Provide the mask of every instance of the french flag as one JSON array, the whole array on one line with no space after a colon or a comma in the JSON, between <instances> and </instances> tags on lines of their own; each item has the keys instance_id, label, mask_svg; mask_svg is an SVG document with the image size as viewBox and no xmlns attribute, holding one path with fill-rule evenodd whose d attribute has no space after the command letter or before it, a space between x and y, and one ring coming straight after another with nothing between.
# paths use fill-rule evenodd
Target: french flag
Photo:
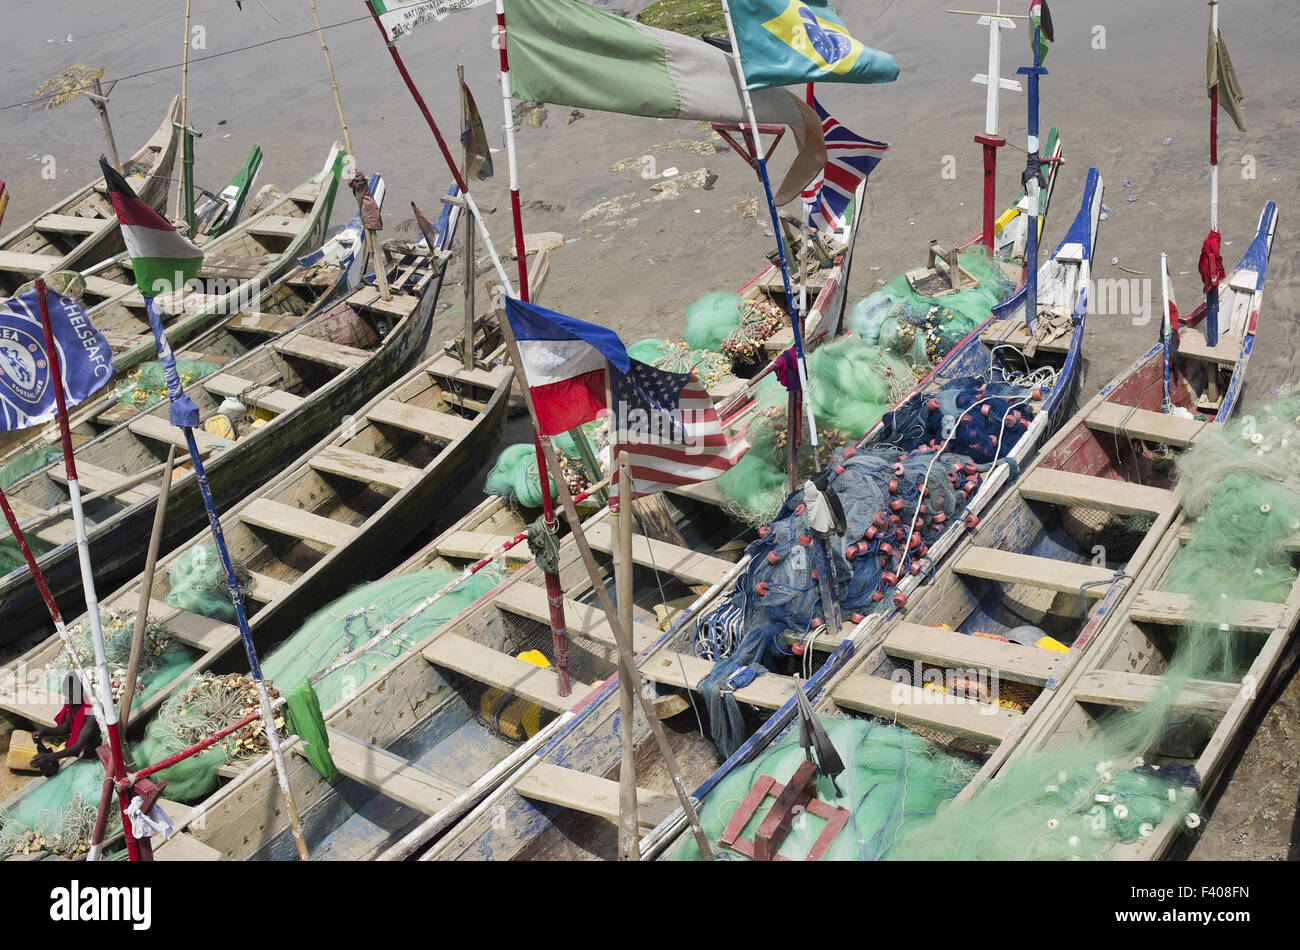
<instances>
[{"instance_id":1,"label":"french flag","mask_svg":"<svg viewBox=\"0 0 1300 950\"><path fill-rule=\"evenodd\" d=\"M506 313L520 350L524 371L537 412L538 420L544 435L557 435L596 418L605 407L609 365L626 374L630 364L625 346L614 332L606 328L512 298L506 298Z\"/></svg>"}]
</instances>

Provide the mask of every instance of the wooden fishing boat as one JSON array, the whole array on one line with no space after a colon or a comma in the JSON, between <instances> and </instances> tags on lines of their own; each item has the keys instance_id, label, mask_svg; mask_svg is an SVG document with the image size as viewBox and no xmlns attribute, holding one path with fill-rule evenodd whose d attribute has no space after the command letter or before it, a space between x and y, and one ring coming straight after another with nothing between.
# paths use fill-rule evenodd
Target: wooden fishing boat
<instances>
[{"instance_id":1,"label":"wooden fishing boat","mask_svg":"<svg viewBox=\"0 0 1300 950\"><path fill-rule=\"evenodd\" d=\"M317 606L358 580L357 564L386 564L426 523L430 508L455 490L500 440L512 376L507 366L470 370L447 352L440 351L373 398L268 484L221 513L223 531L230 553L250 574L246 599L250 628L260 652L268 651ZM211 544L211 531L204 529L158 564L149 614L169 635L194 649L196 658L186 670L136 704L131 717L135 734L175 687L199 671L227 672L247 668L237 627L168 604L170 571L191 548ZM41 672L63 650L59 639L53 637L0 674L0 707L34 723L48 724L61 703L57 697L42 695ZM101 600L101 609L136 609L142 581L138 578ZM502 350L490 327L484 334L496 360Z\"/></svg>"},{"instance_id":2,"label":"wooden fishing boat","mask_svg":"<svg viewBox=\"0 0 1300 950\"><path fill-rule=\"evenodd\" d=\"M616 676L587 698L581 710L515 773L426 851L425 860L593 857L574 841L589 840L597 850L613 841L585 816L609 817L617 812L617 784L608 778L621 757L619 699ZM1027 461L1066 410L1075 387L1086 307L1086 285L1101 201L1101 180L1094 169L1089 175L1080 211L1057 252L1039 271L1039 315L1062 310L1069 315L1071 330L1055 346L1041 347L1029 365L1052 365L1058 376L1033 402L1036 416L1011 453L1019 465ZM686 701L666 708L687 709L699 703L690 696L714 664L690 652L694 621L709 611L743 568L748 558L674 619L667 633L638 640L639 672L657 685L661 697L686 695ZM880 611L811 637L800 637L806 652L790 665L814 669L805 689L814 694L893 616ZM1002 364L997 350L982 341L977 329L859 444L893 441L892 422L912 400L927 400L948 381L965 376L984 376ZM738 703L761 710L758 730L724 766L785 728L794 716L796 676L766 672L734 690ZM669 822L681 814L662 783L646 793L642 830ZM1009 466L998 465L990 471L962 515L979 515L1008 480ZM967 521L956 520L929 549L930 561L938 566L969 529ZM637 730L638 774L648 768L662 780L654 747L646 741L649 728L641 721ZM711 753L687 755L682 772L688 783L707 779L716 762ZM428 827L388 856L401 857L427 844L441 828ZM930 579L921 573L900 579L896 590L909 600ZM678 490L674 495L722 501L711 484ZM1023 320L1023 293L1017 295Z\"/></svg>"},{"instance_id":3,"label":"wooden fishing boat","mask_svg":"<svg viewBox=\"0 0 1300 950\"><path fill-rule=\"evenodd\" d=\"M116 215L106 194L103 179L99 178L0 239L0 295L7 299L24 283L50 272L70 269L79 270L121 252L124 247ZM165 208L172 172L179 146L179 98L174 96L155 134L123 166L122 173L141 199L160 213Z\"/></svg>"},{"instance_id":4,"label":"wooden fishing boat","mask_svg":"<svg viewBox=\"0 0 1300 950\"><path fill-rule=\"evenodd\" d=\"M445 265L443 256L411 258L389 267L393 298L385 302L373 286L363 286L339 303L299 322L296 315L236 314L210 342L212 349L179 354L222 364L219 370L188 387L205 420L215 414L224 398L233 395L268 419L267 424L245 430L236 441L204 430L195 433L206 460L209 485L218 505L229 504L277 470L288 454L302 451L409 367L426 346ZM123 420L77 449L78 476L86 495L91 558L102 584L117 583L139 569L158 491L147 479L155 477L170 445L185 449L184 437L169 422L169 404L164 400L140 412L124 406ZM27 535L53 593L60 600L75 596L79 584L76 549L62 465L51 465L16 482L6 491L21 522L32 524ZM0 611L5 615L4 638L8 640L44 623L43 606L25 564L0 579ZM195 480L187 473L171 489L163 551L198 530L205 517ZM452 218L442 238L449 243L456 223Z\"/></svg>"},{"instance_id":5,"label":"wooden fishing boat","mask_svg":"<svg viewBox=\"0 0 1300 950\"><path fill-rule=\"evenodd\" d=\"M1225 422L1234 411L1253 345L1277 214L1271 202L1262 213L1256 237L1228 280L1234 337L1224 343L1232 362L1207 354L1203 344L1204 305L1187 317L1181 336L1191 344L1176 356L1172 404L1187 416L1163 412L1164 347L1159 343L1098 393L1046 444L1038 457L941 568L926 595L855 648L855 659L827 682L814 710L818 715L869 717L907 728L936 746L981 764L959 800L972 794L1023 753L1077 740L1094 722L1082 705L1115 706L1140 702L1162 655L1140 624L1175 624L1186 619L1186 600L1160 592L1159 581L1179 544L1182 493L1173 480L1175 460L1191 443ZM1228 737L1240 724L1245 702L1226 716L1233 687L1206 686L1215 696L1223 734L1198 764L1198 774L1212 777L1221 765ZM1257 659L1262 683L1298 614L1270 603L1260 627L1273 636ZM742 750L694 793L700 801L731 771L751 762L790 732L788 728ZM645 843L648 850L683 841L680 819L666 823ZM1174 829L1168 828L1141 850L1152 856L1169 845ZM1223 399L1192 417L1209 399L1211 382Z\"/></svg>"},{"instance_id":6,"label":"wooden fishing boat","mask_svg":"<svg viewBox=\"0 0 1300 950\"><path fill-rule=\"evenodd\" d=\"M244 166L238 171L221 191L215 194L207 193L195 208L195 242L202 244L225 233L237 224L250 197L254 194L263 159L262 151L259 145L254 144Z\"/></svg>"}]
</instances>

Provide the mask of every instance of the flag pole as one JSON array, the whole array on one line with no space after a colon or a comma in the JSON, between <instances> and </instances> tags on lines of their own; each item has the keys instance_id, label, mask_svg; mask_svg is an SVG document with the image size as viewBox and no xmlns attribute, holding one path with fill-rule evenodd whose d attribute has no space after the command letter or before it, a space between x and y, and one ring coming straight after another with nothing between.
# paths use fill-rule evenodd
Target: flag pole
<instances>
[{"instance_id":1,"label":"flag pole","mask_svg":"<svg viewBox=\"0 0 1300 950\"><path fill-rule=\"evenodd\" d=\"M188 233L193 234L195 227L195 215L193 185L193 146L187 116L187 83L190 42L190 25L192 0L186 0L185 25L185 45L182 64L181 117L182 157L182 174L178 182L177 201L177 211L178 217L183 215Z\"/></svg>"},{"instance_id":2,"label":"flag pole","mask_svg":"<svg viewBox=\"0 0 1300 950\"><path fill-rule=\"evenodd\" d=\"M397 69L433 134L447 166L453 177L467 208L476 222L498 275L508 294L514 296L513 286L497 253L482 215L437 125L405 66L396 47L395 41L390 41L371 0L366 0L366 5L388 49Z\"/></svg>"},{"instance_id":3,"label":"flag pole","mask_svg":"<svg viewBox=\"0 0 1300 950\"><path fill-rule=\"evenodd\" d=\"M495 0L497 26L494 38L499 54L499 77L503 108L503 128L507 157L512 216L519 275L519 299L528 303L530 299L516 152L504 0ZM563 601L563 590L558 573L545 570L545 577L552 636L559 677L559 695L569 696L571 689L568 673L568 640ZM543 506L543 526L554 537L558 532L558 523L547 481L547 468L543 448L544 437L539 428L535 428L534 439L540 490ZM585 433L580 433L580 438L585 440Z\"/></svg>"},{"instance_id":4,"label":"flag pole","mask_svg":"<svg viewBox=\"0 0 1300 950\"><path fill-rule=\"evenodd\" d=\"M49 314L46 282L39 277L35 283L40 318L43 326L50 379L54 391L69 493L73 515L77 549L100 690L97 712L106 731L129 860L140 860L140 848L130 829L130 822L126 814L127 802L123 793L127 787L125 765L117 712L114 704L90 556L79 482L77 477L64 391L63 378Z\"/></svg>"},{"instance_id":5,"label":"flag pole","mask_svg":"<svg viewBox=\"0 0 1300 950\"><path fill-rule=\"evenodd\" d=\"M621 744L619 814L619 861L636 861L640 860L637 788L635 765L634 710L635 671L619 667ZM617 499L611 494L611 501L617 501L615 512L619 554L614 563L616 599L622 625L626 631L633 628L633 588L632 539L633 515L631 502L624 504L623 499L631 496L631 474L626 451L616 451L619 474L619 485ZM613 420L611 404L611 425Z\"/></svg>"},{"instance_id":6,"label":"flag pole","mask_svg":"<svg viewBox=\"0 0 1300 950\"><path fill-rule=\"evenodd\" d=\"M1219 176L1217 149L1217 128L1219 105L1219 90L1222 80L1221 76L1210 92L1211 107L1210 120L1210 232L1218 232ZM1217 280L1206 292L1207 299L1204 331L1207 345L1212 347L1217 345L1219 332L1218 319L1219 302L1218 283ZM1210 0L1209 4L1211 11L1210 42L1218 44L1219 18L1218 0Z\"/></svg>"},{"instance_id":7,"label":"flag pole","mask_svg":"<svg viewBox=\"0 0 1300 950\"><path fill-rule=\"evenodd\" d=\"M754 155L771 217L773 232L777 243L778 259L783 281L784 290L789 307L801 392L807 393L808 381L801 326L786 259L779 214L774 202L765 160L760 143L758 125L746 79L738 44L733 41L732 46L737 70L737 81L753 135ZM811 397L803 401L809 425L809 435L815 465L819 444ZM728 0L720 0L729 35L736 36Z\"/></svg>"},{"instance_id":8,"label":"flag pole","mask_svg":"<svg viewBox=\"0 0 1300 950\"><path fill-rule=\"evenodd\" d=\"M465 340L462 357L466 370L472 370L475 365L474 343L475 333L475 283L477 276L475 262L474 239L474 228L466 228L465 247L465 271L464 304ZM463 116L468 114L468 104L465 98L463 64L457 64L458 79L461 85L460 90ZM463 176L468 176L470 163L469 147L466 143L463 150L464 160Z\"/></svg>"},{"instance_id":9,"label":"flag pole","mask_svg":"<svg viewBox=\"0 0 1300 950\"><path fill-rule=\"evenodd\" d=\"M588 576L614 637L619 656L619 676L628 678L635 687L642 681L636 669L630 631L625 628L598 570L572 496L564 479L549 440L539 439L548 470L554 475L558 494ZM700 824L697 812L682 779L675 755L646 691L637 687L633 691L673 782L674 789L692 830L704 860L713 860L712 850ZM510 357L516 381L522 393L536 433L541 432L537 411L524 371L517 341L507 315L499 312L498 320Z\"/></svg>"},{"instance_id":10,"label":"flag pole","mask_svg":"<svg viewBox=\"0 0 1300 950\"><path fill-rule=\"evenodd\" d=\"M1042 28L1040 22L1035 24L1032 40L1034 63L1033 67L1020 67L1016 73L1026 75L1028 112L1027 165L1022 177L1028 203L1026 241L1026 279L1025 318L1027 330L1032 337L1038 313L1038 254L1040 209L1039 204L1039 189L1042 179L1039 145L1039 78L1047 73L1040 60Z\"/></svg>"}]
</instances>

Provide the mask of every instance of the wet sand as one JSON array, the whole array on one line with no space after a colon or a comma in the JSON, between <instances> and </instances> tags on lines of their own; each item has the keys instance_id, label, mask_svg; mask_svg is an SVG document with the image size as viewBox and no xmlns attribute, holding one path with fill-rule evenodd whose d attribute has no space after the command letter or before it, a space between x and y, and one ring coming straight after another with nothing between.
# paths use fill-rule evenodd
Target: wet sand
<instances>
[{"instance_id":1,"label":"wet sand","mask_svg":"<svg viewBox=\"0 0 1300 950\"><path fill-rule=\"evenodd\" d=\"M750 277L772 245L764 216L752 216L758 182L737 155L708 152L709 131L698 123L643 119L549 107L542 127L522 127L517 136L526 231L561 231L568 243L555 253L543 303L611 326L628 338L678 335L684 306L708 291L734 288ZM1043 84L1042 127L1059 126L1066 155L1043 244L1055 248L1077 206L1087 168L1096 165L1105 179L1109 220L1101 225L1094 278L1154 280L1153 309L1159 309L1159 254L1168 251L1181 310L1191 311L1201 290L1195 262L1208 225L1208 101L1204 90L1206 7L1172 0L1097 0L1054 8L1057 36ZM945 14L946 4L893 0L840 0L836 7L859 39L893 53L903 71L898 83L875 87L824 86L819 97L848 127L893 146L873 177L853 268L850 302L922 259L930 238L949 245L974 235L980 227L981 152L971 137L983 127L984 88L969 81L987 66L986 32L972 18ZM1300 9L1291 0L1257 0L1225 7L1223 30L1245 93L1249 133L1220 123L1221 224L1228 267L1246 247L1266 200L1278 202L1281 214L1253 361L1241 408L1246 412L1295 378L1297 274L1288 221L1300 198L1294 47L1300 39ZM225 183L256 140L267 154L262 179L288 190L319 168L330 142L341 137L318 40L308 35L190 65L190 122L204 133L196 145L198 183L213 189ZM414 235L410 200L432 216L451 178L368 18L326 32L360 166L388 178L385 237ZM30 98L41 81L74 63L104 64L107 80L179 62L184 28L175 2L136 0L115 4L111 18L89 0L23 5L18 27L0 34L0 106ZM89 102L81 100L48 112L33 104L0 112L0 172L11 192L6 232L93 177L103 139ZM1263 728L1245 756L1262 755L1276 781L1259 781L1242 765L1198 849L1219 857L1283 856L1295 817L1295 702L1274 707L1278 728ZM500 110L489 8L480 7L403 40L401 53L454 147L459 122L454 65L460 60L497 146ZM195 0L194 25L205 28L206 49L191 51L195 59L313 28L307 4L268 4L282 21L274 24L257 4ZM1135 326L1133 314L1093 314L1086 329L1084 393L1097 389L1155 342L1158 322ZM120 153L127 156L153 131L168 101L180 89L180 70L173 68L122 81L109 106ZM1003 148L997 177L1000 207L1017 191L1024 144L1024 95L1007 92L1001 97ZM505 152L499 151L496 179L473 185L500 249L510 241ZM673 194L653 191L643 156L707 183ZM1248 851L1226 831L1264 809L1271 817L1251 833L1273 837ZM318 0L323 24L353 20L363 8L354 0ZM1004 41L1004 76L1012 75L1029 44L1022 28ZM456 326L460 287L449 283L445 300L453 302L433 340ZM44 155L54 155L59 177L41 178ZM344 194L333 221L341 225L354 210ZM776 176L790 159L784 142L775 154ZM943 177L947 155L955 160L956 178Z\"/></svg>"}]
</instances>

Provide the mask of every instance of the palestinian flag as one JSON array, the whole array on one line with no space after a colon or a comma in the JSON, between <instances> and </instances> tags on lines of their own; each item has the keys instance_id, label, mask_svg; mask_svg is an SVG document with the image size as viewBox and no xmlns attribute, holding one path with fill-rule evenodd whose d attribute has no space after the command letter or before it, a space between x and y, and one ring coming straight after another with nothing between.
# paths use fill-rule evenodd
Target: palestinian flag
<instances>
[{"instance_id":1,"label":"palestinian flag","mask_svg":"<svg viewBox=\"0 0 1300 950\"><path fill-rule=\"evenodd\" d=\"M494 170L490 149L483 122L471 93L464 79L462 67L458 67L458 77L461 96L462 126L461 143L464 148L466 165L464 172L465 177L472 177L478 180L487 180L493 176Z\"/></svg>"},{"instance_id":2,"label":"palestinian flag","mask_svg":"<svg viewBox=\"0 0 1300 950\"><path fill-rule=\"evenodd\" d=\"M137 197L121 175L101 155L100 164L111 202L118 217L126 248L131 259L138 289L146 299L173 291L197 276L203 262L203 252L188 239L181 235L161 216Z\"/></svg>"},{"instance_id":3,"label":"palestinian flag","mask_svg":"<svg viewBox=\"0 0 1300 950\"><path fill-rule=\"evenodd\" d=\"M1029 12L1031 49L1035 48L1036 61L1040 66L1045 60L1049 49L1050 43L1054 41L1054 30L1050 12L1046 0L1032 0Z\"/></svg>"}]
</instances>

